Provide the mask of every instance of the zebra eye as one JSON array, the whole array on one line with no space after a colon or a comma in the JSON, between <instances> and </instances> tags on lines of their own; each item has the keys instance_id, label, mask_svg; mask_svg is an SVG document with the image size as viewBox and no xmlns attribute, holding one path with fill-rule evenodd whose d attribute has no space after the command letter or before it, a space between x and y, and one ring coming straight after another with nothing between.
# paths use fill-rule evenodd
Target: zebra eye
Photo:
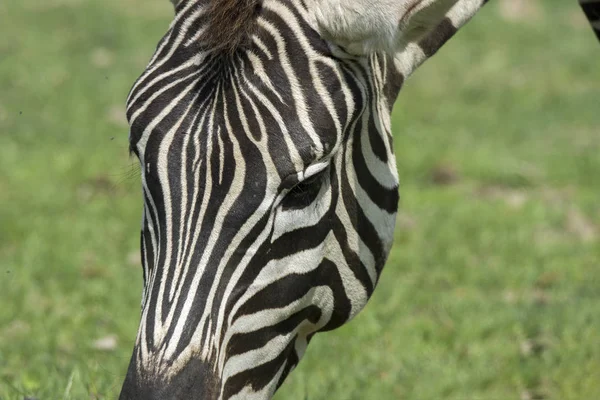
<instances>
[{"instance_id":1,"label":"zebra eye","mask_svg":"<svg viewBox=\"0 0 600 400\"><path fill-rule=\"evenodd\" d=\"M291 209L300 209L306 207L314 202L319 193L325 177L327 169L326 169L298 183L290 190L282 201L281 205L284 210Z\"/></svg>"}]
</instances>

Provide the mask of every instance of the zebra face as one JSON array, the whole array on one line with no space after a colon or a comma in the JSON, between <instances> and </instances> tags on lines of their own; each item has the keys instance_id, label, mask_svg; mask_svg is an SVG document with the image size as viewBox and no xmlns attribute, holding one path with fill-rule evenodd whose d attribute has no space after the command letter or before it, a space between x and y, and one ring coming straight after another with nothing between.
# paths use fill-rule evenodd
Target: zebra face
<instances>
[{"instance_id":1,"label":"zebra face","mask_svg":"<svg viewBox=\"0 0 600 400\"><path fill-rule=\"evenodd\" d=\"M403 81L426 51L399 61L381 52L361 57L325 39L318 13L325 14L324 1L284 0L226 0L228 6L250 7L239 11L240 15L251 16L252 26L219 25L220 14L206 15L225 0L180 0L174 20L147 67L132 88L127 103L131 147L141 164L144 207L141 240L144 281L141 319L133 354L120 399L268 399L296 365L314 333L339 327L358 313L371 296L391 247L398 200L398 182L390 125L390 110ZM369 28L383 9L375 7L371 16L353 25ZM367 29L330 30L330 35L363 32ZM395 11L410 13L408 1L399 1ZM216 39L233 41L214 49L211 45ZM228 36L217 35L218 29L240 30ZM412 4L415 13L433 1ZM410 25L417 14L401 23Z\"/></svg>"},{"instance_id":2,"label":"zebra face","mask_svg":"<svg viewBox=\"0 0 600 400\"><path fill-rule=\"evenodd\" d=\"M398 199L396 170L389 130L379 112L389 112L374 76L365 73L363 60L354 65L354 71L328 59L332 54L317 41L324 62L318 84L308 71L296 71L280 81L243 70L244 63L277 71L266 55L259 61L242 52L236 60L240 68L226 85L205 82L206 77L194 77L200 65L194 64L169 78L171 66L162 71L147 72L142 80L165 79L155 87L140 85L131 93L130 112L132 144L143 168L144 215L141 241L145 286L140 327L123 398L153 397L148 393L158 393L157 398L190 398L189 393L202 393L197 399L230 398L242 392L241 398L268 398L298 362L314 332L337 328L358 313L371 295L391 245ZM294 73L305 94L294 93L290 75ZM209 67L211 60L204 60L208 75L217 65ZM326 87L349 88L335 92L325 92Z\"/></svg>"},{"instance_id":3,"label":"zebra face","mask_svg":"<svg viewBox=\"0 0 600 400\"><path fill-rule=\"evenodd\" d=\"M145 284L140 327L122 398L222 398L267 399L297 364L314 332L333 329L348 321L364 307L374 288L391 245L398 198L398 182L388 121L388 107L381 80L386 59L338 61L319 36L310 36L313 65L300 66L298 61L309 62L297 48L281 54L273 50L237 53L229 71L221 71L223 59L197 56L198 49L168 49L170 38L133 88L128 103L132 147L142 166L144 212L141 242ZM257 46L278 40L267 25L257 38ZM301 46L288 32L290 45ZM286 26L277 26L278 32L286 32ZM372 75L372 64L381 70Z\"/></svg>"}]
</instances>

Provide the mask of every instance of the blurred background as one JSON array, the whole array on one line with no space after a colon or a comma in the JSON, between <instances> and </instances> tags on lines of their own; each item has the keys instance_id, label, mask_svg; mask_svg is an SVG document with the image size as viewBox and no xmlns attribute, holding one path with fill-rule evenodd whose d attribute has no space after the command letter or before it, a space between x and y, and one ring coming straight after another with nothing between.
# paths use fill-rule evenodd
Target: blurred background
<instances>
[{"instance_id":1,"label":"blurred background","mask_svg":"<svg viewBox=\"0 0 600 400\"><path fill-rule=\"evenodd\" d=\"M393 124L402 191L395 246L373 300L357 319L340 330L315 337L304 360L278 393L276 399L416 399L485 400L600 399L600 47L575 0L494 0L407 83L394 109ZM1 31L0 40L0 399L116 399L129 360L138 322L142 282L138 251L142 201L136 160L129 158L124 104L129 88L143 69L173 15L168 0L4 0L0 2Z\"/></svg>"}]
</instances>

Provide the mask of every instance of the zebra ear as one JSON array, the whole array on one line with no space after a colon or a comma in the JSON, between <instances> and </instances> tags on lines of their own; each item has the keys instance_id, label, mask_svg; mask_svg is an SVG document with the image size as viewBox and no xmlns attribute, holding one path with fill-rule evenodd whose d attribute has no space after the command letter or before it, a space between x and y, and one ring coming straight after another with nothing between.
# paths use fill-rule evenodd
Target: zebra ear
<instances>
[{"instance_id":1,"label":"zebra ear","mask_svg":"<svg viewBox=\"0 0 600 400\"><path fill-rule=\"evenodd\" d=\"M314 12L317 25L325 38L345 48L349 51L356 54L367 54L373 52L383 51L392 54L396 52L406 44L413 42L426 35L442 21L445 15L459 0L315 0Z\"/></svg>"},{"instance_id":2,"label":"zebra ear","mask_svg":"<svg viewBox=\"0 0 600 400\"><path fill-rule=\"evenodd\" d=\"M397 69L406 77L410 75L426 60L432 56L464 25L477 13L488 0L458 0L444 15L438 22L436 26L430 29L425 34L403 43L395 54L395 61ZM421 21L417 19L417 23Z\"/></svg>"}]
</instances>

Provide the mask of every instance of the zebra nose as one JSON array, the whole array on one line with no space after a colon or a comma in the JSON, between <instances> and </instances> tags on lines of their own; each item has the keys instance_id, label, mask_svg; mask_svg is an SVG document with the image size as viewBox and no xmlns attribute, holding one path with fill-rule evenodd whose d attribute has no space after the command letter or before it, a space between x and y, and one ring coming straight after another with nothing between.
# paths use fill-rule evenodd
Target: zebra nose
<instances>
[{"instance_id":1,"label":"zebra nose","mask_svg":"<svg viewBox=\"0 0 600 400\"><path fill-rule=\"evenodd\" d=\"M132 360L118 400L217 400L220 392L219 382L209 365L199 360L193 360L189 362L181 369L161 376L157 376L139 369Z\"/></svg>"}]
</instances>

